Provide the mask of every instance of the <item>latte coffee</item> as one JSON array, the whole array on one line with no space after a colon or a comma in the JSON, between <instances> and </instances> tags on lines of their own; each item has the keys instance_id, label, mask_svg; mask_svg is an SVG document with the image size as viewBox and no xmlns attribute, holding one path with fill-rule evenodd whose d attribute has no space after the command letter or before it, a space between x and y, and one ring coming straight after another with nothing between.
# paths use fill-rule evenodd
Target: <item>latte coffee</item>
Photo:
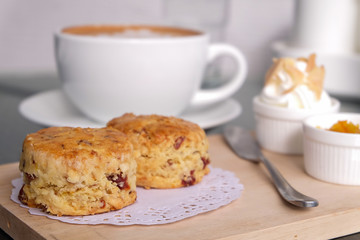
<instances>
[{"instance_id":1,"label":"latte coffee","mask_svg":"<svg viewBox=\"0 0 360 240\"><path fill-rule=\"evenodd\" d=\"M154 26L136 25L123 26L113 25L90 25L86 26L78 26L65 28L62 32L68 34L80 35L89 36L106 37L113 38L161 38L182 37L199 35L202 33L195 31L186 29L167 27Z\"/></svg>"}]
</instances>

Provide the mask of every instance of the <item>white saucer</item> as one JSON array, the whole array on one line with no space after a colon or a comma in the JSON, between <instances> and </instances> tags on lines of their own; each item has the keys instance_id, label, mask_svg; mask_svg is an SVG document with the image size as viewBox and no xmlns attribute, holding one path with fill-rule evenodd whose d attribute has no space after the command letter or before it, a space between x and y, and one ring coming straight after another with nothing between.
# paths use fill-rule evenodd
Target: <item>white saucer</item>
<instances>
[{"instance_id":1,"label":"white saucer","mask_svg":"<svg viewBox=\"0 0 360 240\"><path fill-rule=\"evenodd\" d=\"M66 97L60 89L56 89L39 93L32 96L22 101L19 106L19 110L22 115L29 120L44 126L59 126L82 127L104 127L105 123L99 123L89 119L78 110ZM241 114L242 109L240 104L233 99L228 99L220 103L207 108L195 111L190 109L180 116L179 117L198 124L201 127L205 129L217 126L232 120Z\"/></svg>"}]
</instances>

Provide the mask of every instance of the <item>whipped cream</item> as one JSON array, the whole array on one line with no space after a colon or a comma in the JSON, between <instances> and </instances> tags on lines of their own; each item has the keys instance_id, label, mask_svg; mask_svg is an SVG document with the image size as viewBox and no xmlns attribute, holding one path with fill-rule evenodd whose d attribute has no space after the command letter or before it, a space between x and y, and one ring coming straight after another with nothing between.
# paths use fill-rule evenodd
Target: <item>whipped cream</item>
<instances>
[{"instance_id":1,"label":"whipped cream","mask_svg":"<svg viewBox=\"0 0 360 240\"><path fill-rule=\"evenodd\" d=\"M329 108L332 103L330 97L323 89L324 68L315 67L315 55L311 55L309 59L293 59L289 58L275 59L273 65L268 72L266 81L261 93L260 98L261 101L267 104L292 109L316 109Z\"/></svg>"}]
</instances>

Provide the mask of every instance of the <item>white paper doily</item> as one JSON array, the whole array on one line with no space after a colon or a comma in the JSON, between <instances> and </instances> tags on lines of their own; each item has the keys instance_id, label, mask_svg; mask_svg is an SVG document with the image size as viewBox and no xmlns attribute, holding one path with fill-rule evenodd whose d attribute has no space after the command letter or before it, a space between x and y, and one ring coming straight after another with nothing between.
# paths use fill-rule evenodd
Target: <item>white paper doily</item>
<instances>
[{"instance_id":1,"label":"white paper doily","mask_svg":"<svg viewBox=\"0 0 360 240\"><path fill-rule=\"evenodd\" d=\"M44 216L64 222L76 224L90 224L133 225L137 224L142 225L149 225L164 224L174 222L206 212L214 210L231 202L240 197L241 193L244 189L243 185L239 183L239 179L231 172L216 168L210 168L210 173L203 178L202 182L193 186L174 189L149 189L137 188L137 202L120 210L100 214L84 216L65 216L59 217L48 214L37 208L31 208L21 203L18 199L18 194L23 184L22 178L11 180L14 187L12 191L11 199L22 207L27 208L31 214L36 215Z\"/></svg>"}]
</instances>

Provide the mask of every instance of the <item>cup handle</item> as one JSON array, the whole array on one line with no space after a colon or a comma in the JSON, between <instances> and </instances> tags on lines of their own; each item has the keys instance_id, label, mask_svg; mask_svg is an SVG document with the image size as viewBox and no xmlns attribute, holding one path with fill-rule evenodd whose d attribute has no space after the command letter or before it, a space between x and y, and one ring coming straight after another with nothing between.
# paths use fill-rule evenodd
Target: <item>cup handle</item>
<instances>
[{"instance_id":1,"label":"cup handle","mask_svg":"<svg viewBox=\"0 0 360 240\"><path fill-rule=\"evenodd\" d=\"M241 87L245 80L247 73L247 63L245 58L243 54L236 48L230 45L226 44L211 44L209 47L208 58L208 62L212 61L218 56L224 54L232 56L236 60L237 64L237 72L234 77L225 84L219 87L211 89L201 89L197 91L190 104L191 107L200 107L205 105L209 105L214 103L222 101L228 98L233 94Z\"/></svg>"}]
</instances>

